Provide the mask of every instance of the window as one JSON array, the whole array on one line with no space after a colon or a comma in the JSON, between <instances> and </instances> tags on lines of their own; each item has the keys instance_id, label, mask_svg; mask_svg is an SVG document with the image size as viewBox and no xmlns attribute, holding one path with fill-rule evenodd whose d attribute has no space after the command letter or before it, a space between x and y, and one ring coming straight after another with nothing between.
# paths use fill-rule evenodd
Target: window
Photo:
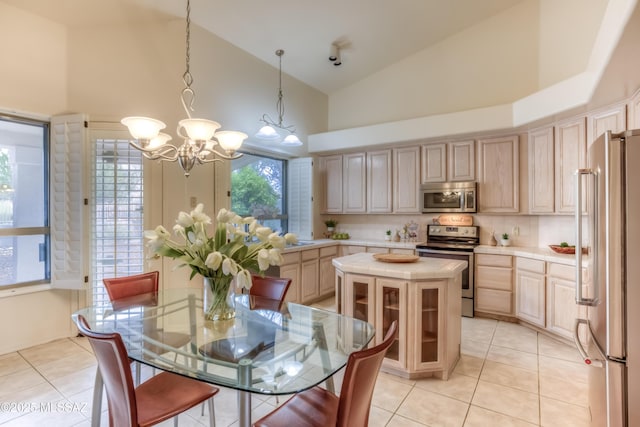
<instances>
[{"instance_id":1,"label":"window","mask_svg":"<svg viewBox=\"0 0 640 427\"><path fill-rule=\"evenodd\" d=\"M18 118L1 116L0 121L0 287L7 288L23 285L49 282L50 277L49 251L48 192L48 123Z\"/></svg>"},{"instance_id":2,"label":"window","mask_svg":"<svg viewBox=\"0 0 640 427\"><path fill-rule=\"evenodd\" d=\"M245 154L241 157L232 161L231 188L231 210L242 216L253 216L263 225L270 227L276 232L283 233L287 232L286 190L286 161L278 159L250 154Z\"/></svg>"},{"instance_id":3,"label":"window","mask_svg":"<svg viewBox=\"0 0 640 427\"><path fill-rule=\"evenodd\" d=\"M108 303L109 299L102 282L104 277L116 277L140 274L144 269L143 176L143 159L140 151L133 149L125 139L101 138L92 135L91 202L91 266L93 289L93 306L99 306Z\"/></svg>"}]
</instances>

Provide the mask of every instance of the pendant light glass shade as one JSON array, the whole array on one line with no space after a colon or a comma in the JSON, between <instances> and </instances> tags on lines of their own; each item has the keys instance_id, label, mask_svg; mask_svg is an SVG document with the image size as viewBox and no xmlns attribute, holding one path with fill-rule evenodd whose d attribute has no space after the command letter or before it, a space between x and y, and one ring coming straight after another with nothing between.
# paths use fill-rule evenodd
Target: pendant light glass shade
<instances>
[{"instance_id":1,"label":"pendant light glass shade","mask_svg":"<svg viewBox=\"0 0 640 427\"><path fill-rule=\"evenodd\" d=\"M178 126L178 134L181 135L180 129L184 129L188 138L194 141L200 142L204 142L212 139L217 129L218 129L222 126L217 122L204 119L189 118L187 119L180 120Z\"/></svg>"},{"instance_id":2,"label":"pendant light glass shade","mask_svg":"<svg viewBox=\"0 0 640 427\"><path fill-rule=\"evenodd\" d=\"M234 131L221 131L214 134L221 148L227 152L234 152L238 150L247 136L245 133Z\"/></svg>"},{"instance_id":3,"label":"pendant light glass shade","mask_svg":"<svg viewBox=\"0 0 640 427\"><path fill-rule=\"evenodd\" d=\"M145 141L149 141L158 136L159 131L165 128L167 126L163 122L155 119L143 117L125 117L120 122L127 127L133 138Z\"/></svg>"},{"instance_id":4,"label":"pendant light glass shade","mask_svg":"<svg viewBox=\"0 0 640 427\"><path fill-rule=\"evenodd\" d=\"M280 136L277 132L272 126L266 125L262 127L261 127L257 134L255 136L260 139L267 140L277 140L281 137Z\"/></svg>"},{"instance_id":5,"label":"pendant light glass shade","mask_svg":"<svg viewBox=\"0 0 640 427\"><path fill-rule=\"evenodd\" d=\"M295 134L289 134L282 142L283 145L292 146L299 146L303 144Z\"/></svg>"}]
</instances>

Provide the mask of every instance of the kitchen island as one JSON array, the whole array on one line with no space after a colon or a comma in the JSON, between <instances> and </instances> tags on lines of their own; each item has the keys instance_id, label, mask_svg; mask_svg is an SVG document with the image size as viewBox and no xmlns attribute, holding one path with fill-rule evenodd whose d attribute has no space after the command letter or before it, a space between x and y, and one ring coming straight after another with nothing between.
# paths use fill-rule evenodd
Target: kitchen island
<instances>
[{"instance_id":1,"label":"kitchen island","mask_svg":"<svg viewBox=\"0 0 640 427\"><path fill-rule=\"evenodd\" d=\"M414 262L383 262L375 259L372 253L359 253L334 259L332 263L336 269L336 305L341 313L372 323L376 329L375 343L381 342L391 323L397 319L399 329L396 341L387 353L381 370L407 378L434 376L447 380L460 356L461 324L461 274L468 262L443 259L419 258ZM343 331L355 334L359 331Z\"/></svg>"}]
</instances>

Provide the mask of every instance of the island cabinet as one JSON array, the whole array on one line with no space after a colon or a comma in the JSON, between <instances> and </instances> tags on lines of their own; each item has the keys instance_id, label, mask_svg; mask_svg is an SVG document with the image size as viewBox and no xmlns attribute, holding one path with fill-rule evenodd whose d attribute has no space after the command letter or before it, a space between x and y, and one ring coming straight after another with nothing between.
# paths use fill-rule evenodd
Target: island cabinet
<instances>
[{"instance_id":1,"label":"island cabinet","mask_svg":"<svg viewBox=\"0 0 640 427\"><path fill-rule=\"evenodd\" d=\"M381 370L408 378L431 376L448 379L460 355L461 317L461 273L467 262L435 259L421 259L414 263L394 264L375 261L369 252L334 259L333 263L336 268L336 307L342 313L369 322L376 328L376 336L371 346L381 342L393 321L398 321L398 336L386 354Z\"/></svg>"}]
</instances>

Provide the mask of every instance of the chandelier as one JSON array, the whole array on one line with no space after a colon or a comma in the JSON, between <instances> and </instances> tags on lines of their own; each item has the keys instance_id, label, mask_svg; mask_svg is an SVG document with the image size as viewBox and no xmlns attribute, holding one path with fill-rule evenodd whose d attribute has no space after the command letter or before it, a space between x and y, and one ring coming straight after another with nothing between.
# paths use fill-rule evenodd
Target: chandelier
<instances>
[{"instance_id":1,"label":"chandelier","mask_svg":"<svg viewBox=\"0 0 640 427\"><path fill-rule=\"evenodd\" d=\"M276 105L278 113L278 122L276 122L270 118L268 114L264 114L260 121L264 123L264 125L255 136L259 139L273 141L279 140L280 136L274 128L277 128L289 132L289 135L282 140L282 145L295 146L299 146L303 144L295 134L295 127L291 125L288 126L283 124L284 110L284 105L282 87L282 57L284 54L284 50L278 49L275 53L279 58L279 80L278 99Z\"/></svg>"},{"instance_id":2,"label":"chandelier","mask_svg":"<svg viewBox=\"0 0 640 427\"><path fill-rule=\"evenodd\" d=\"M180 148L168 143L173 137L159 131L166 127L165 123L156 119L144 117L125 117L120 122L128 127L130 133L137 142L130 141L131 146L141 151L144 157L152 160L167 161L178 161L187 178L194 165L239 158L243 155L236 152L247 137L245 133L233 131L216 131L222 126L214 121L204 119L192 118L191 113L196 94L191 87L193 78L190 72L190 0L187 0L186 15L186 69L182 77L185 86L181 93L180 100L188 118L179 121L176 132L179 137L184 140Z\"/></svg>"}]
</instances>

